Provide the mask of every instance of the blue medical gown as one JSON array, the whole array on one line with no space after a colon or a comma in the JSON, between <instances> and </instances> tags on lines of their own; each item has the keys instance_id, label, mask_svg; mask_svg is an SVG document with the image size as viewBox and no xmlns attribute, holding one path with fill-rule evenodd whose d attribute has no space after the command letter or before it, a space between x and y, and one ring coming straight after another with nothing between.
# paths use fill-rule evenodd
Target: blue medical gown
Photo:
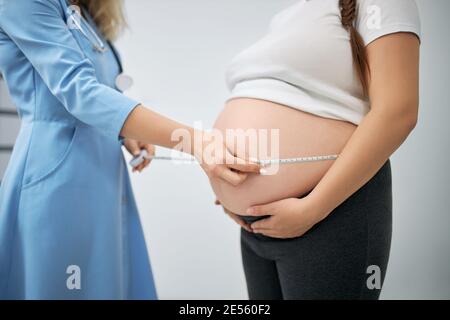
<instances>
[{"instance_id":1,"label":"blue medical gown","mask_svg":"<svg viewBox=\"0 0 450 320\"><path fill-rule=\"evenodd\" d=\"M21 129L0 190L0 298L7 299L150 299L157 298L145 242L122 151L119 134L126 118L138 103L126 97L115 89L115 79L121 69L111 49L103 53L94 50L92 44L79 30L69 28L66 22L69 13L65 0L13 0L0 2L0 68L22 120Z\"/></svg>"}]
</instances>

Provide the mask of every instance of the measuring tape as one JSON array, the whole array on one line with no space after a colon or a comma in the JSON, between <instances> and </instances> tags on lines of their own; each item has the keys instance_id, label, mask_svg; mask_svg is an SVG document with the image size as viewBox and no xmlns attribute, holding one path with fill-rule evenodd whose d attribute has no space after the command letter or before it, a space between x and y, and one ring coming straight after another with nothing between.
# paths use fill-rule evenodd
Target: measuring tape
<instances>
[{"instance_id":1,"label":"measuring tape","mask_svg":"<svg viewBox=\"0 0 450 320\"><path fill-rule=\"evenodd\" d=\"M276 164L282 165L287 164L294 164L303 163L324 161L335 160L338 158L338 155L326 155L322 156L314 156L293 158L283 159L259 160L254 161L254 162L263 166L275 165ZM186 162L191 163L196 162L196 159L192 158L175 157L165 156L148 156L148 152L146 150L142 150L141 153L130 161L130 165L133 167L139 166L141 164L146 160L156 160L169 161Z\"/></svg>"},{"instance_id":2,"label":"measuring tape","mask_svg":"<svg viewBox=\"0 0 450 320\"><path fill-rule=\"evenodd\" d=\"M265 166L277 164L294 164L311 162L315 162L332 160L336 160L338 157L338 155L325 155L323 156L315 156L303 157L295 158L279 159L261 160L257 160L256 163Z\"/></svg>"},{"instance_id":3,"label":"measuring tape","mask_svg":"<svg viewBox=\"0 0 450 320\"><path fill-rule=\"evenodd\" d=\"M132 168L136 167L143 163L146 160L153 160L172 161L183 162L187 162L191 163L196 161L196 159L192 158L175 157L165 156L149 156L147 151L146 150L142 150L139 155L133 158L129 163Z\"/></svg>"}]
</instances>

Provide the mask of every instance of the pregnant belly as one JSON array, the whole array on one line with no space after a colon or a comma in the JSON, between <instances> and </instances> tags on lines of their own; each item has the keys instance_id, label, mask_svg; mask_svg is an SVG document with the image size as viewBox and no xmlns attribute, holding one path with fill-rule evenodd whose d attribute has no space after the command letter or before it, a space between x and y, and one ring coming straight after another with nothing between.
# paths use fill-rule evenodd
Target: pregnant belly
<instances>
[{"instance_id":1,"label":"pregnant belly","mask_svg":"<svg viewBox=\"0 0 450 320\"><path fill-rule=\"evenodd\" d=\"M214 128L222 132L230 151L243 158L253 157L263 160L277 158L287 158L309 156L339 154L342 150L356 128L354 124L347 122L323 118L288 107L263 100L251 99L233 99L228 102L216 121ZM330 167L333 161L324 161L298 164L290 164L267 168L268 175L250 175L243 184L235 187L219 179L210 180L213 189L217 197L226 208L242 216L250 206L267 203L292 197L300 197L314 188Z\"/></svg>"}]
</instances>

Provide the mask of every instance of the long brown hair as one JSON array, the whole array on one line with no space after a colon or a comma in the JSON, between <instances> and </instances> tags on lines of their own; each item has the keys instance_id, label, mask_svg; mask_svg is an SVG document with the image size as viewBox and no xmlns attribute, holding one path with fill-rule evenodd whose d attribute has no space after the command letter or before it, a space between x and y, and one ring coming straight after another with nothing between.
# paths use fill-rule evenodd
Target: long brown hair
<instances>
[{"instance_id":1,"label":"long brown hair","mask_svg":"<svg viewBox=\"0 0 450 320\"><path fill-rule=\"evenodd\" d=\"M111 41L115 40L126 26L126 21L124 15L123 4L123 0L71 0L71 3L86 8L92 18L100 30L106 38Z\"/></svg>"},{"instance_id":2,"label":"long brown hair","mask_svg":"<svg viewBox=\"0 0 450 320\"><path fill-rule=\"evenodd\" d=\"M357 18L357 0L340 0L339 3L341 13L342 25L347 29L350 34L350 39L352 51L353 59L357 72L363 88L364 93L367 97L368 92L370 72L366 50L363 39L357 30L355 26L355 22Z\"/></svg>"}]
</instances>

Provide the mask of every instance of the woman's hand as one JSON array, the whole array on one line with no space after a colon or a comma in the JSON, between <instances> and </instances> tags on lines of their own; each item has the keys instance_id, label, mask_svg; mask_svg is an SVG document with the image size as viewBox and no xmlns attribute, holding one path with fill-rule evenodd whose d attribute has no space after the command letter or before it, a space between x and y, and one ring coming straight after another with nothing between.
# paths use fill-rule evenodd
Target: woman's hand
<instances>
[{"instance_id":1,"label":"woman's hand","mask_svg":"<svg viewBox=\"0 0 450 320\"><path fill-rule=\"evenodd\" d=\"M230 153L223 140L212 134L204 132L197 132L197 135L202 137L200 140L195 142L194 150L193 154L199 162L201 166L209 178L219 178L235 186L240 184L245 181L249 174L259 174L261 169L259 164L249 162L243 159L237 157Z\"/></svg>"},{"instance_id":2,"label":"woman's hand","mask_svg":"<svg viewBox=\"0 0 450 320\"><path fill-rule=\"evenodd\" d=\"M317 210L315 205L306 197L300 199L292 198L278 201L269 204L251 207L247 210L246 214L250 216L271 216L268 218L257 221L250 226L254 233L262 234L269 237L285 239L299 237L303 235L315 225L323 219L325 215L323 215Z\"/></svg>"},{"instance_id":3,"label":"woman's hand","mask_svg":"<svg viewBox=\"0 0 450 320\"><path fill-rule=\"evenodd\" d=\"M142 150L146 150L148 154L149 158L155 155L155 146L150 144L143 143L136 140L130 139L125 139L123 144L129 153L134 157L138 156ZM144 159L144 160L141 164L137 166L132 169L133 172L140 172L150 164L151 160L149 159Z\"/></svg>"},{"instance_id":4,"label":"woman's hand","mask_svg":"<svg viewBox=\"0 0 450 320\"><path fill-rule=\"evenodd\" d=\"M252 230L249 224L248 224L241 218L237 215L233 213L224 207L222 206L223 209L226 214L235 222L244 229L249 232L252 232ZM215 204L217 205L221 205L220 201L216 199Z\"/></svg>"}]
</instances>

